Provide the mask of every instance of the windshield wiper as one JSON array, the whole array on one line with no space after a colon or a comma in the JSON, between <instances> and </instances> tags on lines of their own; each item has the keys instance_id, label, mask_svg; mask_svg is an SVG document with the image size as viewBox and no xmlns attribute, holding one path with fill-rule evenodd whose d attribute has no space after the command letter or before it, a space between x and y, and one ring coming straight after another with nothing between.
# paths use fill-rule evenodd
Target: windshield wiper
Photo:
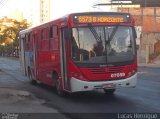
<instances>
[{"instance_id":1,"label":"windshield wiper","mask_svg":"<svg viewBox=\"0 0 160 119\"><path fill-rule=\"evenodd\" d=\"M89 28L93 35L97 41L97 42L101 41L101 37L99 36L97 32L94 28L95 27L89 26Z\"/></svg>"},{"instance_id":2,"label":"windshield wiper","mask_svg":"<svg viewBox=\"0 0 160 119\"><path fill-rule=\"evenodd\" d=\"M80 41L79 38L80 40L79 32L79 28L77 28L78 34L78 45L80 49Z\"/></svg>"},{"instance_id":3,"label":"windshield wiper","mask_svg":"<svg viewBox=\"0 0 160 119\"><path fill-rule=\"evenodd\" d=\"M108 40L105 42L108 44L110 44L111 41L115 35L117 31L120 24L118 23L113 30L109 38L109 33L108 36Z\"/></svg>"},{"instance_id":4,"label":"windshield wiper","mask_svg":"<svg viewBox=\"0 0 160 119\"><path fill-rule=\"evenodd\" d=\"M119 25L118 23L111 33L110 37L109 34L109 32L107 32L107 38L106 35L105 26L104 29L104 33L105 45L106 59L107 67L108 65L108 54L107 56L108 52L107 54L108 50L107 47L111 48L111 44L110 43L117 31L119 26ZM109 29L108 28L108 30L109 30Z\"/></svg>"}]
</instances>

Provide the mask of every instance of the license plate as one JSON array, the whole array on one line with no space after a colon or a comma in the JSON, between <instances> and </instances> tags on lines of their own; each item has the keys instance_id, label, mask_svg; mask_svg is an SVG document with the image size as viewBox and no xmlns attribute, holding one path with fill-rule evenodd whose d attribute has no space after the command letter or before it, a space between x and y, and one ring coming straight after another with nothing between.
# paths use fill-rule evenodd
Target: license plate
<instances>
[{"instance_id":1,"label":"license plate","mask_svg":"<svg viewBox=\"0 0 160 119\"><path fill-rule=\"evenodd\" d=\"M102 88L107 89L113 89L117 86L115 84L111 83L110 84L106 84L102 85Z\"/></svg>"}]
</instances>

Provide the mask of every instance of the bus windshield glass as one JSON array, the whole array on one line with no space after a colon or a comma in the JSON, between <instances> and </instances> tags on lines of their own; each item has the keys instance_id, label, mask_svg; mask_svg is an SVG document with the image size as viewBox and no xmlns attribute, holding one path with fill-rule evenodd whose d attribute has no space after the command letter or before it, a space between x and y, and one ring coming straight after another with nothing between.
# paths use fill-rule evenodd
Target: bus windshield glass
<instances>
[{"instance_id":1,"label":"bus windshield glass","mask_svg":"<svg viewBox=\"0 0 160 119\"><path fill-rule=\"evenodd\" d=\"M72 28L71 50L72 61L73 60L75 64L80 64L80 66L93 66L118 65L124 64L131 62L135 59L136 54L135 41L133 34L132 27L126 26L93 26L89 27L82 27Z\"/></svg>"}]
</instances>

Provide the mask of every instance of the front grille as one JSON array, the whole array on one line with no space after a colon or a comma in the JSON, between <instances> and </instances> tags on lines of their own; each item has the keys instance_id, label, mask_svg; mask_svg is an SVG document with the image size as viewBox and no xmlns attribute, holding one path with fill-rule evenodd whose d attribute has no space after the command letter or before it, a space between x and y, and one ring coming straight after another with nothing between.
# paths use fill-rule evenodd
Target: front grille
<instances>
[{"instance_id":1,"label":"front grille","mask_svg":"<svg viewBox=\"0 0 160 119\"><path fill-rule=\"evenodd\" d=\"M117 66L119 67L114 67L100 68L89 68L88 70L93 74L102 74L111 73L115 73L122 72L125 67L126 66Z\"/></svg>"}]
</instances>

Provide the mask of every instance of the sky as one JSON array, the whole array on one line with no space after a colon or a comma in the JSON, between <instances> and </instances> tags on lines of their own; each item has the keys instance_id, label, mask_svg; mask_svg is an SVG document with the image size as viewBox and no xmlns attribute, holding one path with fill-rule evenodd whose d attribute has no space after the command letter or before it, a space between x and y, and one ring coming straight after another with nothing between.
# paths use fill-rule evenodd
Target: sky
<instances>
[{"instance_id":1,"label":"sky","mask_svg":"<svg viewBox=\"0 0 160 119\"><path fill-rule=\"evenodd\" d=\"M52 16L56 18L57 17L59 17L66 14L75 12L79 12L88 11L92 8L94 1L97 1L95 0L50 0L52 1L51 3L53 6L51 9L52 12L50 13L54 14Z\"/></svg>"},{"instance_id":2,"label":"sky","mask_svg":"<svg viewBox=\"0 0 160 119\"><path fill-rule=\"evenodd\" d=\"M65 15L69 13L78 12L88 11L88 10L92 9L92 6L95 1L98 1L96 0L51 0L52 7L51 8L51 18L54 19ZM24 13L24 17L28 17L26 16L30 13L28 13L27 8L33 6L34 1L37 1L35 0L0 0L0 1L7 1L5 2L4 2L4 6L1 5L1 2L0 3L0 17L5 16L9 16L11 12L12 11L16 9L19 9L23 11Z\"/></svg>"},{"instance_id":3,"label":"sky","mask_svg":"<svg viewBox=\"0 0 160 119\"><path fill-rule=\"evenodd\" d=\"M22 1L24 0L0 0L0 17L7 16L9 16L12 11L18 9L22 9L20 10L25 11L24 9L25 5L24 7L24 1L25 1L27 0ZM2 2L1 1L3 1L3 5Z\"/></svg>"}]
</instances>

